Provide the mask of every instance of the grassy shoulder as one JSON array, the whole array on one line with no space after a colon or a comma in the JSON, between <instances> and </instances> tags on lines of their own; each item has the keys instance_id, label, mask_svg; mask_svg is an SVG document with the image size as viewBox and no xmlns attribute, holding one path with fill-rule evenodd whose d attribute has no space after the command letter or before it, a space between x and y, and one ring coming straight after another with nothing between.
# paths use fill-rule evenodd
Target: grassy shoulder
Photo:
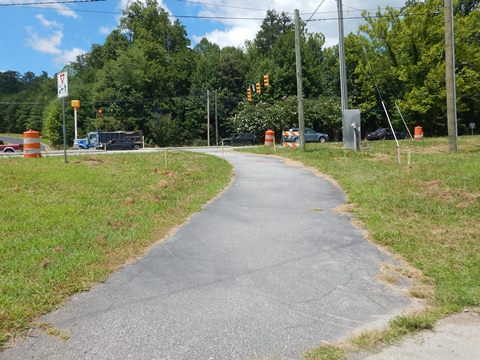
<instances>
[{"instance_id":1,"label":"grassy shoulder","mask_svg":"<svg viewBox=\"0 0 480 360\"><path fill-rule=\"evenodd\" d=\"M94 283L103 279L119 266L141 254L153 243L163 237L177 225L181 224L192 214L227 185L231 177L231 165L216 157L184 152L173 152L168 154L169 170L168 175L163 171L164 159L163 154L132 154L90 157L70 157L70 164L63 164L63 158L52 157L37 159L25 159L11 158L0 160L2 171L0 229L0 345L10 337L31 326L31 321L41 314L52 310L71 294L88 288Z\"/></svg>"},{"instance_id":2,"label":"grassy shoulder","mask_svg":"<svg viewBox=\"0 0 480 360\"><path fill-rule=\"evenodd\" d=\"M423 314L394 319L377 340L388 342L393 341L407 333L432 326L435 319L464 308L480 306L480 136L467 136L460 139L460 153L449 154L447 138L427 139L421 142L403 141L401 145L402 167L397 166L395 142L391 141L368 142L360 153L343 150L340 144L307 144L306 152L288 149L277 149L278 155L300 161L334 178L347 193L355 215L365 226L373 240L399 255L423 272L423 285L435 287L430 300L433 309ZM332 353L331 347L317 352L309 352L307 359L321 359L320 352ZM264 154L272 154L274 149L259 147L249 151ZM411 295L421 297L430 296L421 290L414 290ZM408 151L411 155L411 166L407 166ZM363 340L356 339L360 346Z\"/></svg>"}]
</instances>

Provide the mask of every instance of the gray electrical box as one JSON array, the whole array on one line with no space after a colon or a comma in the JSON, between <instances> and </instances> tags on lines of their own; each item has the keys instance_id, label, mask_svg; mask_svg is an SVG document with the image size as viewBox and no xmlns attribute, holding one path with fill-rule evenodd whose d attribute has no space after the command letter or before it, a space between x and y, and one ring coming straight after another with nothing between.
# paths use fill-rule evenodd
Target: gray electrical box
<instances>
[{"instance_id":1,"label":"gray electrical box","mask_svg":"<svg viewBox=\"0 0 480 360\"><path fill-rule=\"evenodd\" d=\"M353 149L359 149L361 138L361 114L359 109L350 109L348 110L344 110L342 116L343 134L343 138L344 148Z\"/></svg>"}]
</instances>

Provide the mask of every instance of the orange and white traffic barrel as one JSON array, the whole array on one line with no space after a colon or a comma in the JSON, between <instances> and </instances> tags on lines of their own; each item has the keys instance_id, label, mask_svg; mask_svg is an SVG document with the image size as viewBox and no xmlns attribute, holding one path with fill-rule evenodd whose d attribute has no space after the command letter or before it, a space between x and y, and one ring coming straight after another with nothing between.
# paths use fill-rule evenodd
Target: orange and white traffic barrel
<instances>
[{"instance_id":1,"label":"orange and white traffic barrel","mask_svg":"<svg viewBox=\"0 0 480 360\"><path fill-rule=\"evenodd\" d=\"M24 153L24 158L32 158L41 157L40 134L38 131L30 130L29 131L25 131L23 134L23 138L24 146L23 145Z\"/></svg>"},{"instance_id":2,"label":"orange and white traffic barrel","mask_svg":"<svg viewBox=\"0 0 480 360\"><path fill-rule=\"evenodd\" d=\"M284 142L283 145L283 147L288 148L298 148L299 146L300 145L296 142Z\"/></svg>"},{"instance_id":3,"label":"orange and white traffic barrel","mask_svg":"<svg viewBox=\"0 0 480 360\"><path fill-rule=\"evenodd\" d=\"M422 140L423 138L423 131L422 127L418 126L417 125L414 129L414 136L415 140Z\"/></svg>"},{"instance_id":4,"label":"orange and white traffic barrel","mask_svg":"<svg viewBox=\"0 0 480 360\"><path fill-rule=\"evenodd\" d=\"M267 130L265 133L265 141L264 145L267 146L273 146L274 144L275 138L275 134L273 130Z\"/></svg>"},{"instance_id":5,"label":"orange and white traffic barrel","mask_svg":"<svg viewBox=\"0 0 480 360\"><path fill-rule=\"evenodd\" d=\"M283 131L282 133L283 143L283 147L286 148L296 148L299 146L298 141L292 141L290 140L294 138L298 139L299 133L296 131Z\"/></svg>"}]
</instances>

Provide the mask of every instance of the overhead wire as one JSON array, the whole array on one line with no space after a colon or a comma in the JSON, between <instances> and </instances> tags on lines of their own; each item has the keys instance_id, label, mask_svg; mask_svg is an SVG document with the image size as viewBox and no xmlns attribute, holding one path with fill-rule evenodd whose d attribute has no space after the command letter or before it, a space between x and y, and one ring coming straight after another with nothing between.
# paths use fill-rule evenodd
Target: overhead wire
<instances>
[{"instance_id":1,"label":"overhead wire","mask_svg":"<svg viewBox=\"0 0 480 360\"><path fill-rule=\"evenodd\" d=\"M168 16L173 18L194 19L219 20L253 20L255 21L264 20L264 17L246 17L224 16L195 15L168 14ZM71 9L71 11L88 13L109 14L119 15L123 14L123 11L95 10L84 9ZM57 7L26 5L16 5L16 7L22 7L27 8L52 10L59 11ZM325 18L317 18L308 20L311 22L325 21L338 20L338 17L327 17ZM84 3L102 1L106 0L70 0L74 3ZM438 11L432 13L408 14L410 16L439 15ZM345 20L365 19L363 16L342 17ZM379 15L369 15L368 18L381 18L388 17L388 15L381 14ZM5 7L12 5L5 4ZM398 16L404 16L406 15L400 14Z\"/></svg>"},{"instance_id":2,"label":"overhead wire","mask_svg":"<svg viewBox=\"0 0 480 360\"><path fill-rule=\"evenodd\" d=\"M245 7L230 5L215 3L209 3L200 1L184 0L176 0L179 2L189 3L194 4L206 6L224 8L240 9L245 10L256 11L260 11L265 12L269 10L267 9L262 9Z\"/></svg>"},{"instance_id":3,"label":"overhead wire","mask_svg":"<svg viewBox=\"0 0 480 360\"><path fill-rule=\"evenodd\" d=\"M115 104L119 105L124 104L128 104L132 105L139 104L144 104L149 102L153 103L156 101L170 101L180 99L186 99L193 98L202 99L206 97L206 94L202 93L193 93L193 94L162 97L163 98L157 97L147 98L133 99L95 100L86 100L82 101L82 104L96 104L94 105L107 104L111 105ZM0 105L45 105L49 104L49 101L28 101L24 102L14 101L0 101ZM226 95L218 94L217 99L234 100L241 101L239 97L231 95Z\"/></svg>"},{"instance_id":4,"label":"overhead wire","mask_svg":"<svg viewBox=\"0 0 480 360\"><path fill-rule=\"evenodd\" d=\"M309 18L306 22L307 23L309 22L318 10L321 7L325 0L322 0L315 10L311 15Z\"/></svg>"},{"instance_id":5,"label":"overhead wire","mask_svg":"<svg viewBox=\"0 0 480 360\"><path fill-rule=\"evenodd\" d=\"M395 132L388 112L384 101L380 91L377 83L376 78L370 65L365 48L362 48L366 63L368 72L369 72L379 97L386 116L391 130L397 145L397 151L398 161L400 164L400 144L397 138L397 136ZM403 115L402 118L403 120Z\"/></svg>"},{"instance_id":6,"label":"overhead wire","mask_svg":"<svg viewBox=\"0 0 480 360\"><path fill-rule=\"evenodd\" d=\"M17 6L21 7L29 5L43 5L64 4L69 4L84 3L101 2L105 2L106 0L58 0L53 0L51 1L27 2L12 3L12 2L8 3L4 3L0 2L0 6Z\"/></svg>"},{"instance_id":7,"label":"overhead wire","mask_svg":"<svg viewBox=\"0 0 480 360\"><path fill-rule=\"evenodd\" d=\"M33 2L35 1L16 3L0 3L0 6L7 7L20 7L53 10L57 11L60 10L56 7L43 6L45 5L62 4L74 4L100 2L104 2L107 0L53 0L49 1L45 1ZM256 17L242 16L244 17L232 16L206 15L194 15L168 14L169 17L188 19L226 20L252 20L256 21L265 19L262 17ZM191 0L176 0L180 2L191 3L207 6L241 9L255 11L268 11L267 9L251 8L231 5L211 3ZM314 14L325 14L336 13L336 11L332 11L318 12L318 10L324 2L326 0L323 0L317 7L313 13L306 12L300 14L311 14L307 22L314 21L321 21L338 20L338 17L330 17L313 19ZM111 14L123 14L123 11L98 10L82 9L71 9L71 11L88 13ZM343 19L348 20L364 19L364 16L348 16ZM373 9L359 9L355 8L353 11L359 11L382 10L381 8ZM370 15L369 17L374 18L385 17L385 15ZM388 8L401 9L403 7L390 7ZM287 14L292 14L289 12L284 12Z\"/></svg>"}]
</instances>

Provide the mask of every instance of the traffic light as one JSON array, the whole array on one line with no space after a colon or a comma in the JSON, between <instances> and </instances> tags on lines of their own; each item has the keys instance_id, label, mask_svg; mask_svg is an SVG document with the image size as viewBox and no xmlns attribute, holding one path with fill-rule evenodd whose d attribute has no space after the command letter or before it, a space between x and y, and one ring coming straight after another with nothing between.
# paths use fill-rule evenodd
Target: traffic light
<instances>
[{"instance_id":1,"label":"traffic light","mask_svg":"<svg viewBox=\"0 0 480 360\"><path fill-rule=\"evenodd\" d=\"M252 93L250 87L250 85L247 89L247 100L250 102L252 102Z\"/></svg>"},{"instance_id":2,"label":"traffic light","mask_svg":"<svg viewBox=\"0 0 480 360\"><path fill-rule=\"evenodd\" d=\"M261 86L260 82L257 82L256 85L256 92L259 96L261 93Z\"/></svg>"},{"instance_id":3,"label":"traffic light","mask_svg":"<svg viewBox=\"0 0 480 360\"><path fill-rule=\"evenodd\" d=\"M264 87L268 87L269 85L269 78L268 74L265 74L263 77L263 79Z\"/></svg>"}]
</instances>

